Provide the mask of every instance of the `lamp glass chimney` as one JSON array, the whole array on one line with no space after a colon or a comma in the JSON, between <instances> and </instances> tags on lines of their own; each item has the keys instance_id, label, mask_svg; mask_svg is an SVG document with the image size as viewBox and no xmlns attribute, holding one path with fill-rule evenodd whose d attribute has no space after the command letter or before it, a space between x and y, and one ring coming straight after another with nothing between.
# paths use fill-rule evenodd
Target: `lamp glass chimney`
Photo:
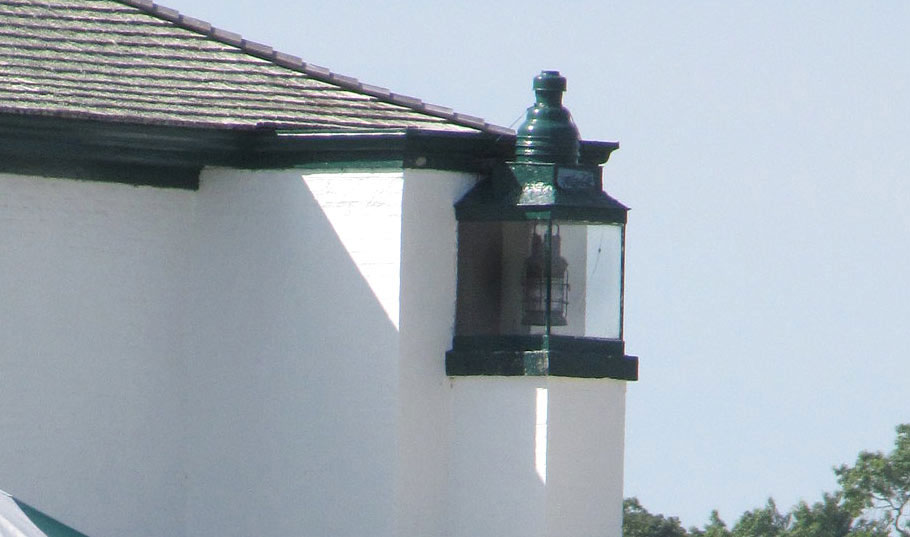
<instances>
[{"instance_id":1,"label":"lamp glass chimney","mask_svg":"<svg viewBox=\"0 0 910 537\"><path fill-rule=\"evenodd\" d=\"M565 326L567 322L568 294L569 289L568 272L568 262L560 254L560 238L558 225L547 223L533 225L529 239L530 245L530 256L526 259L523 283L522 324L537 326Z\"/></svg>"}]
</instances>

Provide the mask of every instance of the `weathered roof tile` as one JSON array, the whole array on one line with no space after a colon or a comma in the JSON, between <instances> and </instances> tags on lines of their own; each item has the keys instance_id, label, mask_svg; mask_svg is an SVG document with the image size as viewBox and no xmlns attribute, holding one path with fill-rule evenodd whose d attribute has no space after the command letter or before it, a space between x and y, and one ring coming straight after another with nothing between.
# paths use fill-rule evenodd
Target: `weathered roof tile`
<instances>
[{"instance_id":1,"label":"weathered roof tile","mask_svg":"<svg viewBox=\"0 0 910 537\"><path fill-rule=\"evenodd\" d=\"M244 40L240 34L217 28L213 28L211 36L227 44L239 47L241 46Z\"/></svg>"},{"instance_id":2,"label":"weathered roof tile","mask_svg":"<svg viewBox=\"0 0 910 537\"><path fill-rule=\"evenodd\" d=\"M414 108L421 109L424 107L423 101L417 98L409 96L392 93L390 95L390 100L395 103Z\"/></svg>"},{"instance_id":3,"label":"weathered roof tile","mask_svg":"<svg viewBox=\"0 0 910 537\"><path fill-rule=\"evenodd\" d=\"M410 128L444 131L481 131L502 134L512 131L409 97L358 81L255 42L147 0L0 0L0 112L100 119L116 121L229 128L282 127L323 132Z\"/></svg>"},{"instance_id":4,"label":"weathered roof tile","mask_svg":"<svg viewBox=\"0 0 910 537\"><path fill-rule=\"evenodd\" d=\"M308 63L304 63L304 72L309 75L316 77L324 78L328 78L332 73L328 68L314 64Z\"/></svg>"},{"instance_id":5,"label":"weathered roof tile","mask_svg":"<svg viewBox=\"0 0 910 537\"><path fill-rule=\"evenodd\" d=\"M152 12L158 16L163 18L169 21L176 22L180 22L180 15L179 11L159 5L153 4Z\"/></svg>"},{"instance_id":6,"label":"weathered roof tile","mask_svg":"<svg viewBox=\"0 0 910 537\"><path fill-rule=\"evenodd\" d=\"M262 57L269 57L275 52L270 46L263 44L243 39L241 46L245 52L253 54Z\"/></svg>"},{"instance_id":7,"label":"weathered roof tile","mask_svg":"<svg viewBox=\"0 0 910 537\"><path fill-rule=\"evenodd\" d=\"M180 23L187 28L201 33L208 33L212 31L212 25L204 21L190 17L185 16L181 16Z\"/></svg>"},{"instance_id":8,"label":"weathered roof tile","mask_svg":"<svg viewBox=\"0 0 910 537\"><path fill-rule=\"evenodd\" d=\"M389 89L377 86L366 84L361 84L361 91L367 94L385 99L389 99L392 93Z\"/></svg>"},{"instance_id":9,"label":"weathered roof tile","mask_svg":"<svg viewBox=\"0 0 910 537\"><path fill-rule=\"evenodd\" d=\"M296 69L302 69L303 65L303 60L299 57L281 52L276 52L274 57L274 61L279 64L288 67Z\"/></svg>"}]
</instances>

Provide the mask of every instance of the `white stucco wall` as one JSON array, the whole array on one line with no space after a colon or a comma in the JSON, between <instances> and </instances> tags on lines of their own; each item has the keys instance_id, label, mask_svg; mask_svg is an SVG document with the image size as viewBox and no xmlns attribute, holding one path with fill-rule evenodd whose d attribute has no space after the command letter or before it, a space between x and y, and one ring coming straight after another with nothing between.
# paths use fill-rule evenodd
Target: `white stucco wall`
<instances>
[{"instance_id":1,"label":"white stucco wall","mask_svg":"<svg viewBox=\"0 0 910 537\"><path fill-rule=\"evenodd\" d=\"M547 384L548 398L548 418L546 536L551 537L586 537L621 536L622 518L624 434L626 382L609 379L585 379L550 377Z\"/></svg>"},{"instance_id":2,"label":"white stucco wall","mask_svg":"<svg viewBox=\"0 0 910 537\"><path fill-rule=\"evenodd\" d=\"M555 377L460 377L453 380L451 486L451 535L458 537L481 536L597 537L621 535L623 435L625 407L625 382L606 379L582 379Z\"/></svg>"},{"instance_id":3,"label":"white stucco wall","mask_svg":"<svg viewBox=\"0 0 910 537\"><path fill-rule=\"evenodd\" d=\"M452 537L484 536L512 536L543 537L546 525L546 488L538 472L541 455L537 451L539 435L537 409L538 390L546 388L546 379L542 377L460 377L452 380L453 401L452 410L452 456L450 464L450 520Z\"/></svg>"},{"instance_id":4,"label":"white stucco wall","mask_svg":"<svg viewBox=\"0 0 910 537\"><path fill-rule=\"evenodd\" d=\"M0 455L0 486L94 537L116 536L301 535L378 535L394 535L397 450L398 301L403 173L305 174L299 171L252 172L213 169L204 171L199 192L56 179L0 175Z\"/></svg>"},{"instance_id":5,"label":"white stucco wall","mask_svg":"<svg viewBox=\"0 0 910 537\"><path fill-rule=\"evenodd\" d=\"M0 175L0 486L93 536L142 536L181 535L183 515L182 418L185 412L184 329L187 321L183 301L188 289L187 238L192 229L194 193L106 183Z\"/></svg>"},{"instance_id":6,"label":"white stucco wall","mask_svg":"<svg viewBox=\"0 0 910 537\"><path fill-rule=\"evenodd\" d=\"M401 300L398 423L399 446L396 500L399 536L436 536L449 535L448 515L449 497L448 478L451 440L449 422L451 411L451 384L445 374L445 351L450 348L454 321L457 236L453 205L478 179L471 174L424 170L407 170L404 177L401 250Z\"/></svg>"},{"instance_id":7,"label":"white stucco wall","mask_svg":"<svg viewBox=\"0 0 910 537\"><path fill-rule=\"evenodd\" d=\"M388 296L397 296L398 279L386 275L398 262L398 248L370 248L371 244L397 244L400 236L401 174L336 174L329 186L324 175L290 171L254 172L208 169L202 176L197 209L197 266L192 349L189 355L190 415L188 450L188 535L393 535L394 510L390 486L395 480L398 331L389 316Z\"/></svg>"}]
</instances>

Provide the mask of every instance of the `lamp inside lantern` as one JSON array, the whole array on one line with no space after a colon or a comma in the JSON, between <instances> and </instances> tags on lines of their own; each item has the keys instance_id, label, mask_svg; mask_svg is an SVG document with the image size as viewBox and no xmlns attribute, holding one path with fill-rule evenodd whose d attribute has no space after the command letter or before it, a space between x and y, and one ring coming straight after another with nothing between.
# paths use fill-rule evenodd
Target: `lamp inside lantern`
<instances>
[{"instance_id":1,"label":"lamp inside lantern","mask_svg":"<svg viewBox=\"0 0 910 537\"><path fill-rule=\"evenodd\" d=\"M558 225L544 222L532 226L529 240L530 248L530 256L526 259L523 283L522 324L534 326L566 326L569 300L568 262L560 255L561 241Z\"/></svg>"}]
</instances>

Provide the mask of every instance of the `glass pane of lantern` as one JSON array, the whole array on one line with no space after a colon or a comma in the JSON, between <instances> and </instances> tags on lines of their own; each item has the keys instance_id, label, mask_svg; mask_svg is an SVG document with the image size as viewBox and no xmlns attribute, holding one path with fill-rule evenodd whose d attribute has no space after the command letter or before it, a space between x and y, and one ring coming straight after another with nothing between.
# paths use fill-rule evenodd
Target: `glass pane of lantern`
<instances>
[{"instance_id":1,"label":"glass pane of lantern","mask_svg":"<svg viewBox=\"0 0 910 537\"><path fill-rule=\"evenodd\" d=\"M508 221L504 222L460 222L459 227L456 334L460 336L506 335L511 336L537 335L546 333L548 312L551 334L558 335L617 339L621 337L622 252L623 234L622 225L531 221Z\"/></svg>"},{"instance_id":2,"label":"glass pane of lantern","mask_svg":"<svg viewBox=\"0 0 910 537\"><path fill-rule=\"evenodd\" d=\"M546 330L546 283L547 274L545 245L549 226L547 222L538 223L533 221L509 222L502 223L503 248L502 265L502 294L500 328L502 334L519 335L544 334Z\"/></svg>"},{"instance_id":3,"label":"glass pane of lantern","mask_svg":"<svg viewBox=\"0 0 910 537\"><path fill-rule=\"evenodd\" d=\"M456 317L456 334L464 336L483 335L494 335L500 333L500 307L502 292L503 222L460 222L458 230L457 290Z\"/></svg>"},{"instance_id":4,"label":"glass pane of lantern","mask_svg":"<svg viewBox=\"0 0 910 537\"><path fill-rule=\"evenodd\" d=\"M565 324L552 326L551 334L562 335L619 339L621 335L622 253L623 231L622 225L602 224L577 224L559 223L558 227L559 239L554 241L554 247L559 244L560 256L566 259L568 264L568 283L565 310ZM552 304L555 312L560 305L555 300ZM554 238L556 233L556 227L554 223Z\"/></svg>"},{"instance_id":5,"label":"glass pane of lantern","mask_svg":"<svg viewBox=\"0 0 910 537\"><path fill-rule=\"evenodd\" d=\"M544 253L540 247L546 239L547 224L538 225L527 221L501 221L497 222L459 222L457 305L456 310L456 334L460 336L489 335L528 335L545 333L546 327L544 323L546 288L535 291L544 301L530 300L526 291L529 269L532 276L542 276L535 283L546 280L545 266L539 265ZM535 240L540 242L532 256Z\"/></svg>"}]
</instances>

